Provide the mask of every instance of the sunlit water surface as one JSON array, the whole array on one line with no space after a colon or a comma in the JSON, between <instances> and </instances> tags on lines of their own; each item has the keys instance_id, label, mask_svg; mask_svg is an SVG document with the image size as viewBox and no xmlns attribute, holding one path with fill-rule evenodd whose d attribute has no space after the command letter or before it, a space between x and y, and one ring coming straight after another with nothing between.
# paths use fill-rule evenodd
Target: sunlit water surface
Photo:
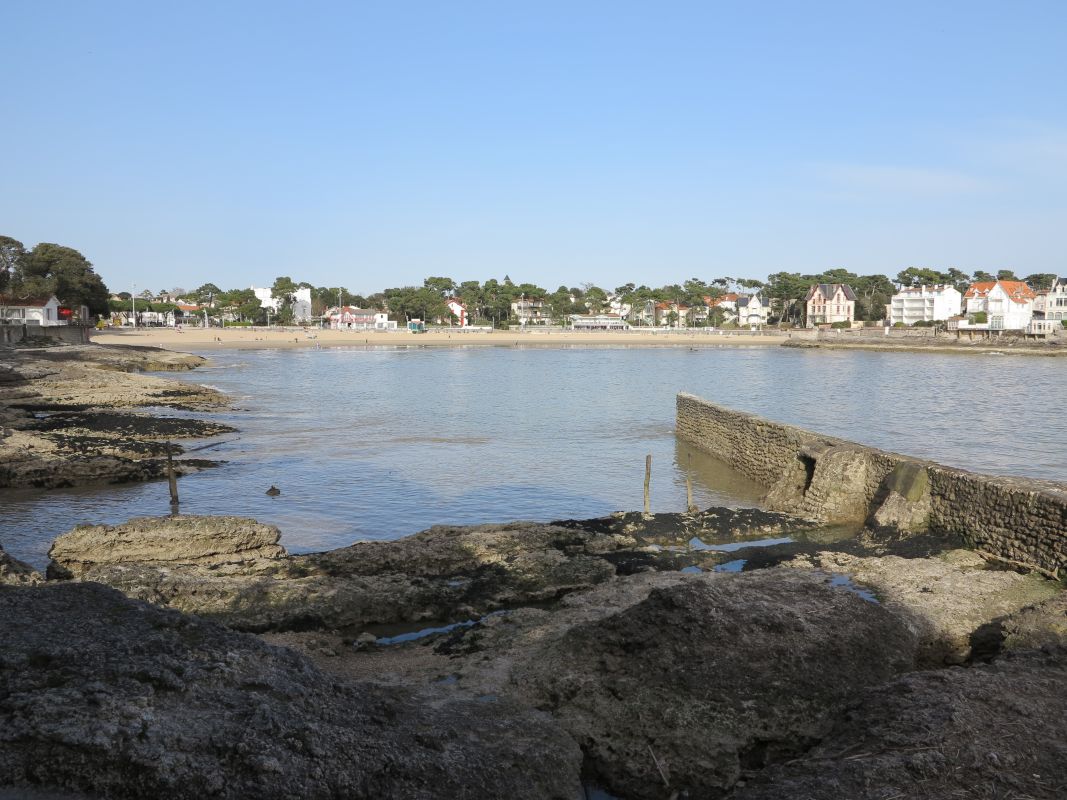
<instances>
[{"instance_id":1,"label":"sunlit water surface","mask_svg":"<svg viewBox=\"0 0 1067 800\"><path fill-rule=\"evenodd\" d=\"M284 544L295 553L333 548L361 539L393 539L439 523L468 524L519 519L545 520L586 517L642 507L645 454L653 455L652 510L683 510L688 471L698 505L753 505L760 490L674 437L675 394L685 390L736 408L857 441L979 471L1067 480L1067 416L1059 405L1067 387L1067 360L1036 357L809 351L776 348L638 349L391 348L211 352L210 365L182 377L222 389L235 399L236 410L213 416L240 428L239 434L194 455L225 460L227 464L180 480L182 513L247 515L280 526ZM164 514L169 510L166 482L114 487L0 494L0 543L14 555L41 567L51 540L77 523L117 523L133 516ZM279 498L264 495L272 484L282 489Z\"/></svg>"}]
</instances>

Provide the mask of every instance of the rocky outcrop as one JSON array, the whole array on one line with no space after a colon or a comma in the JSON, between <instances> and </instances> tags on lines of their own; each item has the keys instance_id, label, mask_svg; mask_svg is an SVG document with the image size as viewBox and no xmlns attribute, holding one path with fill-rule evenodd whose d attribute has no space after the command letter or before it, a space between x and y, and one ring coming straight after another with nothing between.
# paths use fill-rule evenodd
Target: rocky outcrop
<instances>
[{"instance_id":1,"label":"rocky outcrop","mask_svg":"<svg viewBox=\"0 0 1067 800\"><path fill-rule=\"evenodd\" d=\"M57 578L82 577L95 568L121 564L158 565L207 565L218 574L226 574L231 566L247 573L254 570L263 561L270 561L287 555L279 544L280 532L276 527L259 523L252 519L227 516L204 517L184 515L170 517L133 519L121 525L78 526L56 539L49 552L50 559L49 576Z\"/></svg>"},{"instance_id":2,"label":"rocky outcrop","mask_svg":"<svg viewBox=\"0 0 1067 800\"><path fill-rule=\"evenodd\" d=\"M327 553L291 556L276 548L277 530L248 519L179 517L177 526L170 518L136 520L132 526L80 528L56 541L48 574L58 577L68 575L113 586L132 597L214 619L243 630L338 628L404 621L433 620L482 613L504 607L553 600L569 592L588 588L615 575L615 568L600 554L634 542L623 537L583 534L564 528L527 522L462 528L439 526L396 542L363 542ZM183 530L197 530L198 534L182 544Z\"/></svg>"},{"instance_id":3,"label":"rocky outcrop","mask_svg":"<svg viewBox=\"0 0 1067 800\"><path fill-rule=\"evenodd\" d=\"M1062 688L1067 682L1067 649L1012 654L989 665L907 674L862 694L825 739L803 757L747 776L749 783L729 796L735 800L777 800L781 798L879 800L890 798L1062 798L1067 787L1067 697Z\"/></svg>"},{"instance_id":4,"label":"rocky outcrop","mask_svg":"<svg viewBox=\"0 0 1067 800\"><path fill-rule=\"evenodd\" d=\"M175 456L182 452L180 445L167 445L166 439L216 436L234 429L217 423L190 419L157 419L129 410L148 405L205 410L226 407L228 400L215 390L162 378L131 373L144 370L188 370L204 362L200 357L148 348L58 345L5 350L0 370L0 489L22 487L45 488L150 480L165 475L164 458L168 451ZM193 472L212 462L181 460L175 463L178 475Z\"/></svg>"},{"instance_id":5,"label":"rocky outcrop","mask_svg":"<svg viewBox=\"0 0 1067 800\"><path fill-rule=\"evenodd\" d=\"M542 714L523 710L505 700L454 698L430 705L399 689L339 683L296 654L197 619L131 602L114 591L98 585L71 583L23 589L0 588L0 619L4 620L4 647L0 649L0 785L113 798L378 798L516 797L572 799L579 795L580 754L575 744Z\"/></svg>"},{"instance_id":6,"label":"rocky outcrop","mask_svg":"<svg viewBox=\"0 0 1067 800\"><path fill-rule=\"evenodd\" d=\"M552 713L580 744L598 783L623 797L713 796L733 786L744 770L801 753L828 730L834 715L860 688L877 684L913 665L915 640L899 618L849 592L830 589L823 580L776 570L741 575L695 576L672 586L652 589L647 598L628 607L576 625L519 656L511 672L512 693Z\"/></svg>"},{"instance_id":7,"label":"rocky outcrop","mask_svg":"<svg viewBox=\"0 0 1067 800\"><path fill-rule=\"evenodd\" d=\"M0 585L14 585L18 586L33 585L43 582L44 577L30 566L8 555L0 545Z\"/></svg>"}]
</instances>

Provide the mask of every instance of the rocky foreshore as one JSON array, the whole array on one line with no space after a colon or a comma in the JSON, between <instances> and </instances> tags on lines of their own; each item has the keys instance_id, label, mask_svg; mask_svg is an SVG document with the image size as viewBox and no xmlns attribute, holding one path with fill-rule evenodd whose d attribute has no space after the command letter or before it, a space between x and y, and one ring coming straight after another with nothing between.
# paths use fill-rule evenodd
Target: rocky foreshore
<instances>
[{"instance_id":1,"label":"rocky foreshore","mask_svg":"<svg viewBox=\"0 0 1067 800\"><path fill-rule=\"evenodd\" d=\"M201 357L145 347L56 344L0 348L0 488L54 488L100 483L118 483L153 479L165 476L167 452L176 457L184 451L170 440L210 437L234 431L231 427L211 421L153 416L137 409L149 406L180 410L212 410L229 406L228 398L213 389L137 373L190 370L205 362ZM210 461L183 459L175 462L179 475L212 465Z\"/></svg>"},{"instance_id":2,"label":"rocky foreshore","mask_svg":"<svg viewBox=\"0 0 1067 800\"><path fill-rule=\"evenodd\" d=\"M770 511L711 509L697 514L622 514L595 520L435 528L394 542L365 542L320 554L290 555L274 527L238 517L144 517L119 526L80 526L54 542L47 579L0 554L0 618L8 621L0 659L0 786L50 791L73 797L477 797L764 798L1061 797L1067 785L1066 605L1062 585L1035 573L1002 569L954 542L925 535L828 527Z\"/></svg>"}]
</instances>

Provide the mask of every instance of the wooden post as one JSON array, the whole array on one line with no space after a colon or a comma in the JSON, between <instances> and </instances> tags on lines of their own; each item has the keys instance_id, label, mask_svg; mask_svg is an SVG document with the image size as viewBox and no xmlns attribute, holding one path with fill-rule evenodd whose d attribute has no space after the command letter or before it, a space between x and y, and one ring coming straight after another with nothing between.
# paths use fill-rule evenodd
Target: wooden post
<instances>
[{"instance_id":1,"label":"wooden post","mask_svg":"<svg viewBox=\"0 0 1067 800\"><path fill-rule=\"evenodd\" d=\"M651 473L652 455L648 454L646 457L646 464L644 484L644 512L646 515L650 514L650 479Z\"/></svg>"},{"instance_id":2,"label":"wooden post","mask_svg":"<svg viewBox=\"0 0 1067 800\"><path fill-rule=\"evenodd\" d=\"M693 501L692 485L691 480L691 453L687 453L687 470L686 479L687 501L687 513L693 513L696 511Z\"/></svg>"},{"instance_id":3,"label":"wooden post","mask_svg":"<svg viewBox=\"0 0 1067 800\"><path fill-rule=\"evenodd\" d=\"M170 495L170 504L173 512L177 511L179 503L179 498L175 473L172 455L172 446L170 442L167 442L167 471Z\"/></svg>"}]
</instances>

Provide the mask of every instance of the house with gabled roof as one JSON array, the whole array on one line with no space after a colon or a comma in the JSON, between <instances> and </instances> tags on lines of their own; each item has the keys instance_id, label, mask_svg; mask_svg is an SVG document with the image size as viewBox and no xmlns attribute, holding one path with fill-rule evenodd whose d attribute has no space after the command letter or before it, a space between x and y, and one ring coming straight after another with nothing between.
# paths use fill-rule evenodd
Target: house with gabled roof
<instances>
[{"instance_id":1,"label":"house with gabled roof","mask_svg":"<svg viewBox=\"0 0 1067 800\"><path fill-rule=\"evenodd\" d=\"M1051 321L1062 321L1067 320L1067 278L1058 277L1053 282L1049 289L1035 293L1034 316Z\"/></svg>"},{"instance_id":2,"label":"house with gabled roof","mask_svg":"<svg viewBox=\"0 0 1067 800\"><path fill-rule=\"evenodd\" d=\"M455 317L458 322L459 327L469 327L470 321L467 312L467 306L463 301L455 297L451 297L446 300L446 305L451 315Z\"/></svg>"},{"instance_id":3,"label":"house with gabled roof","mask_svg":"<svg viewBox=\"0 0 1067 800\"><path fill-rule=\"evenodd\" d=\"M35 297L19 297L7 295L0 295L0 324L14 324L18 325L27 324L45 326L68 325L69 311L66 320L60 312L60 304L58 298L54 295Z\"/></svg>"},{"instance_id":4,"label":"house with gabled roof","mask_svg":"<svg viewBox=\"0 0 1067 800\"><path fill-rule=\"evenodd\" d=\"M805 299L806 324L809 328L819 325L854 321L856 296L853 289L847 284L836 283L830 284L824 283L811 285Z\"/></svg>"},{"instance_id":5,"label":"house with gabled roof","mask_svg":"<svg viewBox=\"0 0 1067 800\"><path fill-rule=\"evenodd\" d=\"M1025 330L1032 319L1036 294L1032 288L1023 281L996 280L971 283L964 295L964 313L972 323L983 324L975 319L977 315L985 315L985 323L990 331L1007 330Z\"/></svg>"},{"instance_id":6,"label":"house with gabled roof","mask_svg":"<svg viewBox=\"0 0 1067 800\"><path fill-rule=\"evenodd\" d=\"M760 291L750 294L737 294L736 304L737 322L738 326L756 329L767 324L770 313L770 307L769 302L765 302Z\"/></svg>"}]
</instances>

